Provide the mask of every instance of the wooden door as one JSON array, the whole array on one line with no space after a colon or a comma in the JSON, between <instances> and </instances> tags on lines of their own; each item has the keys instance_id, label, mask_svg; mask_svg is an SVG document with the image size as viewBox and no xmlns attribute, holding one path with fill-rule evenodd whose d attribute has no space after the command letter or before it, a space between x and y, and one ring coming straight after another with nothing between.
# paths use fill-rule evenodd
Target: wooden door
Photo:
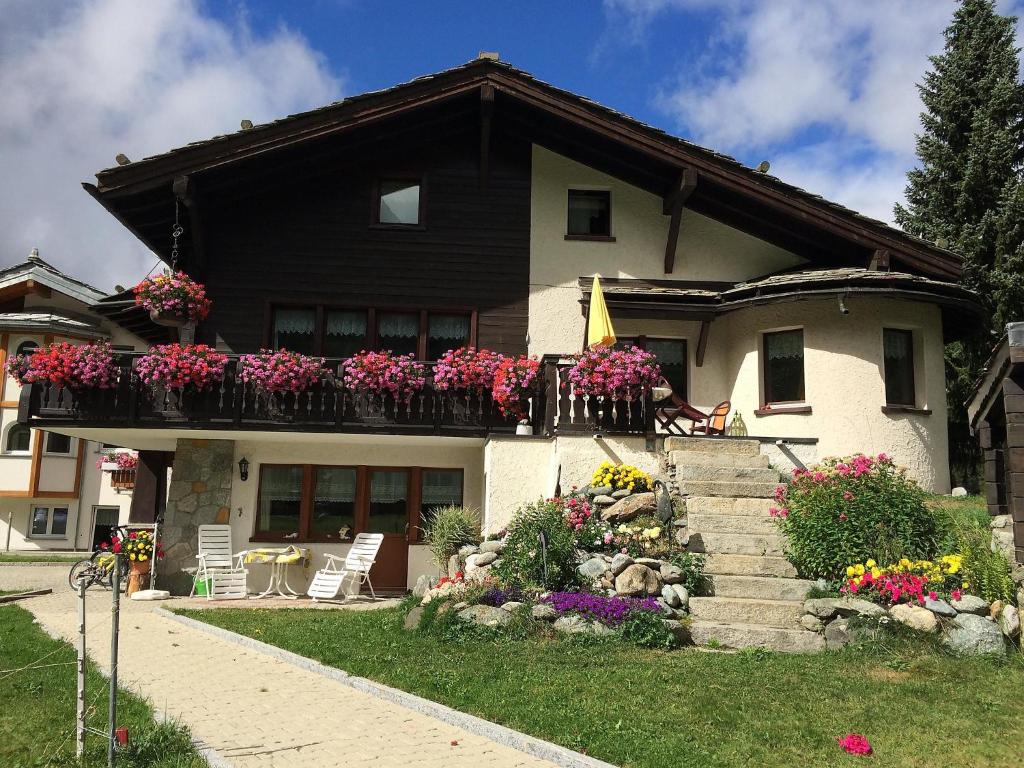
<instances>
[{"instance_id":1,"label":"wooden door","mask_svg":"<svg viewBox=\"0 0 1024 768\"><path fill-rule=\"evenodd\" d=\"M375 563L369 574L376 592L404 592L407 588L408 542L411 496L411 470L407 468L368 468L367 473L363 530L370 533L382 533L384 538Z\"/></svg>"}]
</instances>

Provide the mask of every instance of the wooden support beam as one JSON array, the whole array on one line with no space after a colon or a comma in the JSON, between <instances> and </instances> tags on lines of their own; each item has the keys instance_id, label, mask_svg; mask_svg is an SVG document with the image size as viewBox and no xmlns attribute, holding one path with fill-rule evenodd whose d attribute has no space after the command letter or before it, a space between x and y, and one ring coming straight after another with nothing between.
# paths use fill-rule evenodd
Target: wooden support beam
<instances>
[{"instance_id":1,"label":"wooden support beam","mask_svg":"<svg viewBox=\"0 0 1024 768\"><path fill-rule=\"evenodd\" d=\"M869 269L875 271L888 271L890 267L890 251L883 249L878 249L873 252L869 265Z\"/></svg>"},{"instance_id":2,"label":"wooden support beam","mask_svg":"<svg viewBox=\"0 0 1024 768\"><path fill-rule=\"evenodd\" d=\"M663 203L663 214L671 216L666 244L664 263L665 274L670 274L673 270L683 207L697 186L697 172L691 168L684 168L669 194L665 196Z\"/></svg>"},{"instance_id":3,"label":"wooden support beam","mask_svg":"<svg viewBox=\"0 0 1024 768\"><path fill-rule=\"evenodd\" d=\"M192 248L192 261L188 265L195 276L201 276L206 264L205 241L199 190L195 181L192 177L185 175L175 178L172 187L175 196L185 207L187 211L188 226L185 233L190 236Z\"/></svg>"},{"instance_id":4,"label":"wooden support beam","mask_svg":"<svg viewBox=\"0 0 1024 768\"><path fill-rule=\"evenodd\" d=\"M489 168L489 150L492 118L494 109L495 90L491 84L483 84L480 89L480 149L479 172L479 185L482 190L487 187Z\"/></svg>"},{"instance_id":5,"label":"wooden support beam","mask_svg":"<svg viewBox=\"0 0 1024 768\"><path fill-rule=\"evenodd\" d=\"M708 341L711 322L710 320L703 320L701 325L696 352L696 366L702 368Z\"/></svg>"}]
</instances>

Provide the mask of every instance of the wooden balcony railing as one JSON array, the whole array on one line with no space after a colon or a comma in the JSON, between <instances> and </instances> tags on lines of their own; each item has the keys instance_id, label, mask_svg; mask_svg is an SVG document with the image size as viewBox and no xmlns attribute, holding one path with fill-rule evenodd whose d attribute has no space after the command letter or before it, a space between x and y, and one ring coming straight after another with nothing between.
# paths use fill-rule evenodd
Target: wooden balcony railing
<instances>
[{"instance_id":1,"label":"wooden balcony railing","mask_svg":"<svg viewBox=\"0 0 1024 768\"><path fill-rule=\"evenodd\" d=\"M169 390L143 383L133 365L140 354L133 352L119 357L117 385L110 389L73 389L40 381L22 389L18 420L39 428L66 426L121 429L169 428L207 430L246 430L316 432L371 432L404 434L481 435L515 431L517 419L503 415L488 393L479 395L434 390L431 363L427 363L427 386L407 402L388 395L374 395L346 388L338 371L340 360L327 361L331 374L305 393L267 395L240 381L237 356L230 357L222 383L203 392ZM529 419L535 435L602 431L611 434L643 434L655 431L651 400L632 402L575 397L561 385L571 363L558 356L547 356L543 362L543 375L529 403Z\"/></svg>"}]
</instances>

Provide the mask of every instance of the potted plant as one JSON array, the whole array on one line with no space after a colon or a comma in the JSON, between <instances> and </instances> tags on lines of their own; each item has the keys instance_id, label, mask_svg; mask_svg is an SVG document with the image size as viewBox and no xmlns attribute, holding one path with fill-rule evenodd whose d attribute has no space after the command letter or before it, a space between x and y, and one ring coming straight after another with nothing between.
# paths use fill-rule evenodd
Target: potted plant
<instances>
[{"instance_id":1,"label":"potted plant","mask_svg":"<svg viewBox=\"0 0 1024 768\"><path fill-rule=\"evenodd\" d=\"M177 393L180 399L185 392L201 392L223 381L227 360L227 356L204 344L186 344L171 343L152 347L149 352L138 360L136 369L142 381L154 387L160 387Z\"/></svg>"},{"instance_id":2,"label":"potted plant","mask_svg":"<svg viewBox=\"0 0 1024 768\"><path fill-rule=\"evenodd\" d=\"M658 384L661 374L656 357L651 353L633 346L625 349L599 347L587 351L577 357L574 364L568 371L563 386L569 386L575 395L597 397L613 400L635 401L641 399Z\"/></svg>"},{"instance_id":3,"label":"potted plant","mask_svg":"<svg viewBox=\"0 0 1024 768\"><path fill-rule=\"evenodd\" d=\"M35 350L28 355L17 356L8 364L8 373L15 377L19 384L47 381L55 385L78 389L107 389L117 386L118 372L110 342L104 341L95 341L84 345L77 345L67 342L58 342Z\"/></svg>"},{"instance_id":4,"label":"potted plant","mask_svg":"<svg viewBox=\"0 0 1024 768\"><path fill-rule=\"evenodd\" d=\"M413 396L424 388L426 381L426 372L423 364L416 361L413 354L397 355L388 350L385 351L362 351L342 362L343 383L346 388L359 393L378 395L390 394L397 401L409 403Z\"/></svg>"},{"instance_id":5,"label":"potted plant","mask_svg":"<svg viewBox=\"0 0 1024 768\"><path fill-rule=\"evenodd\" d=\"M142 589L143 578L148 576L152 569L152 562L154 558L162 558L164 554L159 542L155 541L151 532L145 530L129 532L125 538L112 537L112 552L123 554L129 561L129 579L126 591L128 597Z\"/></svg>"},{"instance_id":6,"label":"potted plant","mask_svg":"<svg viewBox=\"0 0 1024 768\"><path fill-rule=\"evenodd\" d=\"M136 471L138 464L138 454L132 451L116 450L111 450L104 453L97 463L97 467L103 471L110 473L110 481L111 487L117 490L129 490L134 488Z\"/></svg>"},{"instance_id":7,"label":"potted plant","mask_svg":"<svg viewBox=\"0 0 1024 768\"><path fill-rule=\"evenodd\" d=\"M180 327L187 323L203 320L209 313L212 303L206 296L205 287L181 271L174 273L167 271L160 275L146 278L133 288L136 304L148 310L152 320L158 324L175 327Z\"/></svg>"},{"instance_id":8,"label":"potted plant","mask_svg":"<svg viewBox=\"0 0 1024 768\"><path fill-rule=\"evenodd\" d=\"M324 359L313 357L283 349L275 350L261 349L259 353L243 355L239 358L239 374L243 382L252 386L256 391L267 394L296 393L305 392L324 377Z\"/></svg>"},{"instance_id":9,"label":"potted plant","mask_svg":"<svg viewBox=\"0 0 1024 768\"><path fill-rule=\"evenodd\" d=\"M534 358L522 355L514 357L507 357L502 360L494 374L493 397L504 416L518 418L521 426L529 426L529 400L535 393L541 363ZM531 434L532 431L521 430L517 426L517 434Z\"/></svg>"},{"instance_id":10,"label":"potted plant","mask_svg":"<svg viewBox=\"0 0 1024 768\"><path fill-rule=\"evenodd\" d=\"M486 349L476 349L472 347L461 347L454 350L449 350L437 360L434 369L434 386L436 390L479 395L492 390L496 371L503 359L502 355Z\"/></svg>"}]
</instances>

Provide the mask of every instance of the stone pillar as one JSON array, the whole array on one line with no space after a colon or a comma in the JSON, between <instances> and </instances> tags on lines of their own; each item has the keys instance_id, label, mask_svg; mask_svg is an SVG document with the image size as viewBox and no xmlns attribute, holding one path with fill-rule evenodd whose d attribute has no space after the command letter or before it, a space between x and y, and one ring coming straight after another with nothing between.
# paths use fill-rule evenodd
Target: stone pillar
<instances>
[{"instance_id":1,"label":"stone pillar","mask_svg":"<svg viewBox=\"0 0 1024 768\"><path fill-rule=\"evenodd\" d=\"M229 520L232 483L234 471L234 440L179 439L176 446L162 535L166 557L158 566L158 586L175 594L188 594L191 588L191 576L183 570L196 567L198 525L217 523L218 517Z\"/></svg>"}]
</instances>

